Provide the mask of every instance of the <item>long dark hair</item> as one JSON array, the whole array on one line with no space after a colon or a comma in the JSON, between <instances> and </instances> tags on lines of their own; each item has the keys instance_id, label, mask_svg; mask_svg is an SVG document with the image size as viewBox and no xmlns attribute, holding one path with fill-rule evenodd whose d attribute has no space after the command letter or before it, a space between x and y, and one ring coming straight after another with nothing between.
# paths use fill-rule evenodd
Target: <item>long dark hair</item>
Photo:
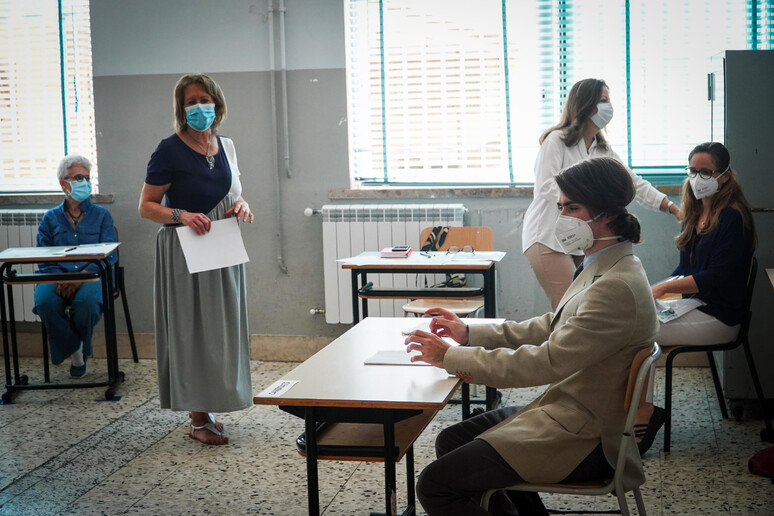
<instances>
[{"instance_id":1,"label":"long dark hair","mask_svg":"<svg viewBox=\"0 0 774 516\"><path fill-rule=\"evenodd\" d=\"M556 181L562 193L571 200L588 208L592 216L600 215L614 218L607 224L611 231L622 239L636 243L640 242L641 229L639 220L627 211L626 206L633 201L636 191L630 174L621 162L612 157L598 157L583 161L564 170L556 176Z\"/></svg>"},{"instance_id":2,"label":"long dark hair","mask_svg":"<svg viewBox=\"0 0 774 516\"><path fill-rule=\"evenodd\" d=\"M722 143L716 142L706 142L696 146L689 154L688 161L696 154L705 153L709 155L716 171L725 171L729 178L711 198L710 213L705 227L701 228L699 234L707 234L717 226L722 212L725 208L730 206L739 212L742 218L744 229L752 231L753 239L753 249L757 248L757 236L750 206L741 189L736 171L730 168L730 153ZM683 223L683 230L675 239L676 245L680 250L689 246L696 233L697 228L702 211L702 201L696 198L690 186L690 180L685 178L682 189L682 196L681 219Z\"/></svg>"},{"instance_id":3,"label":"long dark hair","mask_svg":"<svg viewBox=\"0 0 774 516\"><path fill-rule=\"evenodd\" d=\"M563 141L568 147L577 144L582 137L586 126L586 122L590 119L600 100L604 89L608 87L604 80L590 78L579 81L573 85L567 97L559 123L546 130L538 140L541 145L547 136L552 132L558 130L564 130ZM607 143L601 131L596 135L597 145L603 149L607 149Z\"/></svg>"}]
</instances>

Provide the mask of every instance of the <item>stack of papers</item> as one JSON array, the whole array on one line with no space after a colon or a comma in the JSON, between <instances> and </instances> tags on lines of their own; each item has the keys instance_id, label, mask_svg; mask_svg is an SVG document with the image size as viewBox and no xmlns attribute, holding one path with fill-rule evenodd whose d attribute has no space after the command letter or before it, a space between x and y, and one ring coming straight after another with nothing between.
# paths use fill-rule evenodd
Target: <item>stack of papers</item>
<instances>
[{"instance_id":1,"label":"stack of papers","mask_svg":"<svg viewBox=\"0 0 774 516\"><path fill-rule=\"evenodd\" d=\"M406 248L386 247L381 250L380 256L384 258L405 258L409 256L412 251L411 247Z\"/></svg>"}]
</instances>

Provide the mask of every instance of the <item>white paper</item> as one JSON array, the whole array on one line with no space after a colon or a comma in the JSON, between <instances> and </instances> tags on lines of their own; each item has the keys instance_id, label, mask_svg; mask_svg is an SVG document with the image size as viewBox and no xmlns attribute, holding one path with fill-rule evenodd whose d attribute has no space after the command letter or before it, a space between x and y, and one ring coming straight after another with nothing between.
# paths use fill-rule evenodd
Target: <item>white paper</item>
<instances>
[{"instance_id":1,"label":"white paper","mask_svg":"<svg viewBox=\"0 0 774 516\"><path fill-rule=\"evenodd\" d=\"M298 380L280 380L275 382L262 392L259 395L259 397L278 397L284 394L298 382Z\"/></svg>"},{"instance_id":2,"label":"white paper","mask_svg":"<svg viewBox=\"0 0 774 516\"><path fill-rule=\"evenodd\" d=\"M186 261L188 269L190 274L238 265L249 261L236 218L231 217L221 220L213 221L209 232L203 235L197 235L194 230L186 226L177 227L177 232Z\"/></svg>"},{"instance_id":3,"label":"white paper","mask_svg":"<svg viewBox=\"0 0 774 516\"><path fill-rule=\"evenodd\" d=\"M472 253L456 253L448 254L444 252L418 252L414 251L407 258L382 258L379 252L364 252L356 256L337 259L339 263L356 266L379 265L399 265L403 266L418 265L447 265L451 264L458 265L477 265L490 261L500 262L507 253L500 251L484 251Z\"/></svg>"},{"instance_id":4,"label":"white paper","mask_svg":"<svg viewBox=\"0 0 774 516\"><path fill-rule=\"evenodd\" d=\"M420 323L408 329L402 330L401 335L408 335L417 330L419 330L430 333L430 319L426 318Z\"/></svg>"},{"instance_id":5,"label":"white paper","mask_svg":"<svg viewBox=\"0 0 774 516\"><path fill-rule=\"evenodd\" d=\"M404 350L381 350L376 353L364 361L364 365L405 365L428 366L432 365L422 361L412 362L410 357L421 355L417 352L413 352L408 353Z\"/></svg>"},{"instance_id":6,"label":"white paper","mask_svg":"<svg viewBox=\"0 0 774 516\"><path fill-rule=\"evenodd\" d=\"M93 244L82 244L74 248L68 247L64 249L64 255L94 255L109 254L118 247L119 243L97 243Z\"/></svg>"},{"instance_id":7,"label":"white paper","mask_svg":"<svg viewBox=\"0 0 774 516\"><path fill-rule=\"evenodd\" d=\"M697 298L685 298L682 299L667 301L656 300L656 305L658 310L657 317L661 323L666 323L680 317L685 314L707 303L705 303Z\"/></svg>"}]
</instances>

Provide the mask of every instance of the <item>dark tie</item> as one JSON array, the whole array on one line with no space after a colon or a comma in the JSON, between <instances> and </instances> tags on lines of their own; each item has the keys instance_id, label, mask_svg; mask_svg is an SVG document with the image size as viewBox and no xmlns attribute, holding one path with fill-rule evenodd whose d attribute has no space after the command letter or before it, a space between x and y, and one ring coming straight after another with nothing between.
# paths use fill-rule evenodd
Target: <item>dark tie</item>
<instances>
[{"instance_id":1,"label":"dark tie","mask_svg":"<svg viewBox=\"0 0 774 516\"><path fill-rule=\"evenodd\" d=\"M583 263L581 263L577 268L573 275L573 280L582 272L583 268Z\"/></svg>"}]
</instances>

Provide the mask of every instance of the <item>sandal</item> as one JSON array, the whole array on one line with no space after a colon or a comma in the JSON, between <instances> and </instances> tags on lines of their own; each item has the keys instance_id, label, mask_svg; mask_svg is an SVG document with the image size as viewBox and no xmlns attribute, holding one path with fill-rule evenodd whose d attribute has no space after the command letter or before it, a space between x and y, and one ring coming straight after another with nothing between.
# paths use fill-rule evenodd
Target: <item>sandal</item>
<instances>
[{"instance_id":1,"label":"sandal","mask_svg":"<svg viewBox=\"0 0 774 516\"><path fill-rule=\"evenodd\" d=\"M658 432L665 422L665 409L655 406L654 406L652 414L647 424L634 424L635 436L640 454L641 457L647 452L652 445Z\"/></svg>"},{"instance_id":2,"label":"sandal","mask_svg":"<svg viewBox=\"0 0 774 516\"><path fill-rule=\"evenodd\" d=\"M223 445L228 443L228 438L223 435L223 427L222 423L217 423L212 413L207 413L208 420L204 425L198 426L194 425L192 421L190 424L189 433L189 437L207 445ZM212 436L208 436L204 439L199 438L194 433L199 430L205 430L214 435Z\"/></svg>"}]
</instances>

